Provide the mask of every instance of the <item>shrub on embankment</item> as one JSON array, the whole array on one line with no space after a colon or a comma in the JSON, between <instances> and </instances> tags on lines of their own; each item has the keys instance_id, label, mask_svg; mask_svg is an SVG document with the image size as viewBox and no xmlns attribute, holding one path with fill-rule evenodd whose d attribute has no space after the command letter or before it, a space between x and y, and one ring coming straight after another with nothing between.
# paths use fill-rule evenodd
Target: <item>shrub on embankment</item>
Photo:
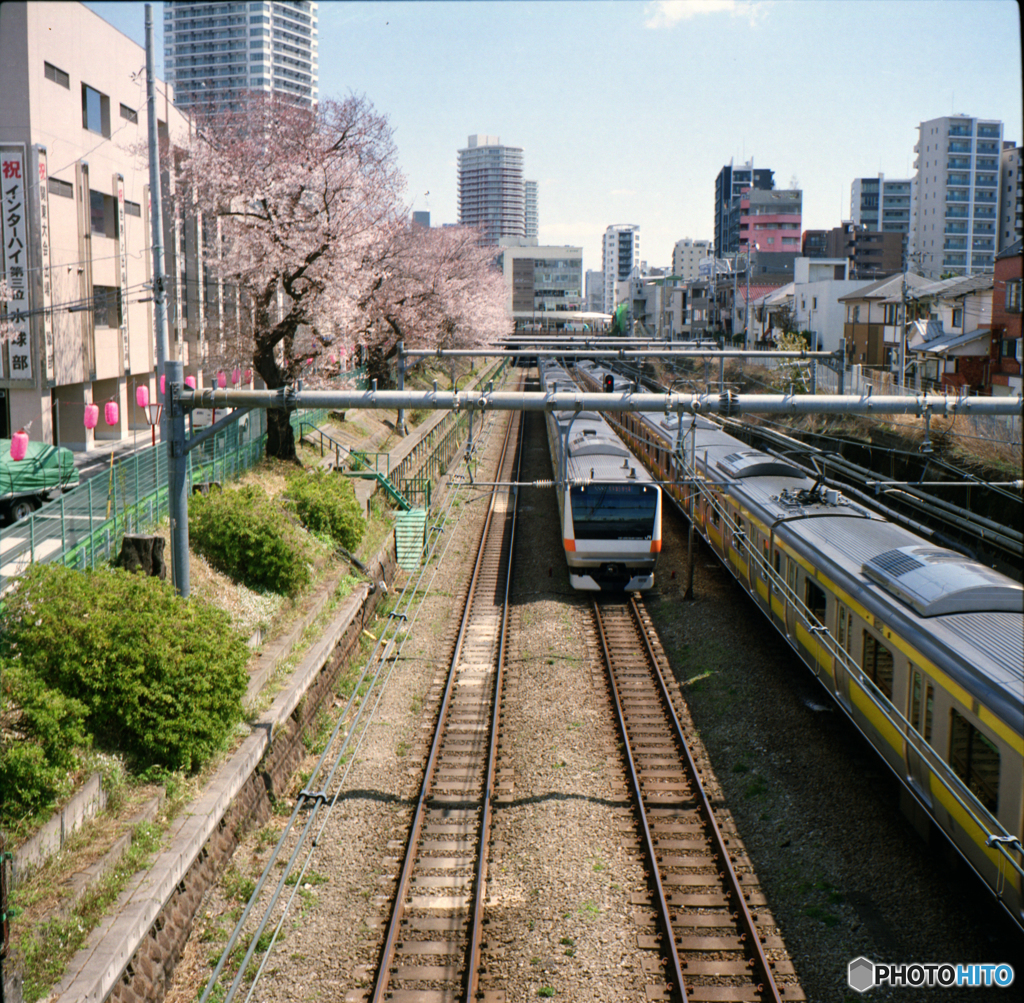
<instances>
[{"instance_id":1,"label":"shrub on embankment","mask_svg":"<svg viewBox=\"0 0 1024 1003\"><path fill-rule=\"evenodd\" d=\"M249 484L234 490L213 491L207 495L194 495L189 502L189 527L190 545L216 568L252 589L264 589L294 597L311 582L310 560L305 539L280 506L259 484Z\"/></svg>"},{"instance_id":2,"label":"shrub on embankment","mask_svg":"<svg viewBox=\"0 0 1024 1003\"><path fill-rule=\"evenodd\" d=\"M328 536L348 551L354 551L362 539L365 529L365 521L350 479L322 469L312 469L290 476L287 481L286 504L298 517L307 530L315 534Z\"/></svg>"},{"instance_id":3,"label":"shrub on embankment","mask_svg":"<svg viewBox=\"0 0 1024 1003\"><path fill-rule=\"evenodd\" d=\"M52 564L34 564L4 599L0 620L0 825L10 826L48 807L70 790L89 747L125 754L137 769L197 770L222 746L241 717L249 653L244 637L231 627L228 615L212 606L178 598L170 583L114 569L80 572Z\"/></svg>"}]
</instances>

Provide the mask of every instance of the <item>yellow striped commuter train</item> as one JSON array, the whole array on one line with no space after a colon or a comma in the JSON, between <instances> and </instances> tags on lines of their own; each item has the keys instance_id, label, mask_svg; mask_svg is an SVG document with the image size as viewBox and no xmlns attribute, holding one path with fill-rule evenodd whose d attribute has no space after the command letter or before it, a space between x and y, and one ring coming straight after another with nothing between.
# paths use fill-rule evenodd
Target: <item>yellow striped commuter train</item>
<instances>
[{"instance_id":1,"label":"yellow striped commuter train","mask_svg":"<svg viewBox=\"0 0 1024 1003\"><path fill-rule=\"evenodd\" d=\"M938 546L831 490L782 458L751 448L703 417L609 412L607 417L700 532L724 564L903 783L905 809L923 836L938 828L986 884L1016 924L1024 930L1022 839L1024 835L1024 589L1019 583L960 553ZM588 391L604 390L606 371L585 364L577 370Z\"/></svg>"}]
</instances>

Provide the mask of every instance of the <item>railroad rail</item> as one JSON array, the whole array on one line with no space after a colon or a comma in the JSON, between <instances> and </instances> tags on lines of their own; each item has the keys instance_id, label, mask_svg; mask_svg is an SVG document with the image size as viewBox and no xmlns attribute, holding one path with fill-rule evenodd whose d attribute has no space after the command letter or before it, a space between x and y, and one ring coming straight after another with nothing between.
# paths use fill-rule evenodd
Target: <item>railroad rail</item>
<instances>
[{"instance_id":1,"label":"railroad rail","mask_svg":"<svg viewBox=\"0 0 1024 1003\"><path fill-rule=\"evenodd\" d=\"M497 486L492 492L458 635L455 643L402 865L394 890L393 904L371 991L349 993L347 1000L447 1003L458 1000L473 1001L488 997L478 992L491 820L491 800L496 784L496 767L515 524L516 493ZM520 449L511 447L519 437L522 416L514 415L509 422L501 454L498 480L518 479Z\"/></svg>"},{"instance_id":2,"label":"railroad rail","mask_svg":"<svg viewBox=\"0 0 1024 1003\"><path fill-rule=\"evenodd\" d=\"M608 674L608 685L623 742L623 754L635 805L635 827L649 866L649 891L653 913L639 912L638 919L652 921L655 933L639 935L639 947L659 951L663 957L644 967L665 982L648 986L648 997L687 1001L783 1001L805 999L746 856L735 830L723 810L712 803L674 706L666 677L669 673L652 623L636 597L627 600L594 602L593 613Z\"/></svg>"}]
</instances>

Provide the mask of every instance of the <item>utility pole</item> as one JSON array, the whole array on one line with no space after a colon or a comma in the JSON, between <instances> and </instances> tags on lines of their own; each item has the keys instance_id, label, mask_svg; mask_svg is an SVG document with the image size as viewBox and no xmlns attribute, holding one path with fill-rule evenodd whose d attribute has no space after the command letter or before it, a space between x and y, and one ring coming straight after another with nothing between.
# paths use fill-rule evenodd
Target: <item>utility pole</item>
<instances>
[{"instance_id":1,"label":"utility pole","mask_svg":"<svg viewBox=\"0 0 1024 1003\"><path fill-rule=\"evenodd\" d=\"M165 377L162 439L168 443L169 510L170 524L172 581L179 595L187 598L189 591L188 530L186 487L187 456L184 450L185 434L184 410L177 404L175 390L182 385L183 367L180 361L170 362L169 357L163 248L163 226L160 167L154 70L152 4L145 4L146 79L152 239L153 247L153 290L159 395L159 377Z\"/></svg>"}]
</instances>

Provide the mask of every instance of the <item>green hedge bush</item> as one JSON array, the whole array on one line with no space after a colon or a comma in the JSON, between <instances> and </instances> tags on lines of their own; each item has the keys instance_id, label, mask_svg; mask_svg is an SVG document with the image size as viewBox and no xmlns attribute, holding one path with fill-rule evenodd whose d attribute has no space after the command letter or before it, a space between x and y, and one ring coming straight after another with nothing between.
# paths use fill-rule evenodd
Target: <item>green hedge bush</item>
<instances>
[{"instance_id":1,"label":"green hedge bush","mask_svg":"<svg viewBox=\"0 0 1024 1003\"><path fill-rule=\"evenodd\" d=\"M309 532L328 536L349 551L355 550L362 538L365 530L365 522L350 479L339 474L319 469L313 469L290 476L287 483L287 503Z\"/></svg>"},{"instance_id":2,"label":"green hedge bush","mask_svg":"<svg viewBox=\"0 0 1024 1003\"><path fill-rule=\"evenodd\" d=\"M207 495L194 495L189 502L189 525L190 545L219 570L253 589L262 589L293 596L309 585L311 577L305 546L299 532L280 508L259 485L248 485L235 490L214 491Z\"/></svg>"},{"instance_id":3,"label":"green hedge bush","mask_svg":"<svg viewBox=\"0 0 1024 1003\"><path fill-rule=\"evenodd\" d=\"M220 748L243 715L242 701L247 685L248 646L225 612L209 605L180 599L168 582L115 569L81 572L54 564L34 564L5 599L0 618L0 667L3 683L3 712L16 727L7 729L0 751L0 786L4 791L2 813L30 810L55 794L60 776L74 767L76 754L90 745L127 754L141 768L156 765L172 770L197 770ZM25 774L38 769L38 783L28 785ZM10 791L18 791L13 810Z\"/></svg>"}]
</instances>

